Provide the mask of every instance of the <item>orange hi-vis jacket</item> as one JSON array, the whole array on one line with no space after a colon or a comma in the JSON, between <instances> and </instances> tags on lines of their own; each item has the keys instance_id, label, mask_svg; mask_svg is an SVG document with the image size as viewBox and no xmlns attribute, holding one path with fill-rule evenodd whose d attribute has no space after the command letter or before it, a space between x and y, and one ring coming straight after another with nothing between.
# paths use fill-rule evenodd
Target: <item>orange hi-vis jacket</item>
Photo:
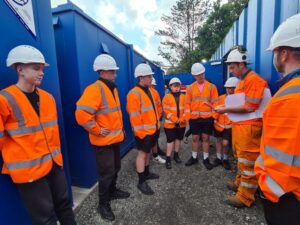
<instances>
[{"instance_id":1,"label":"orange hi-vis jacket","mask_svg":"<svg viewBox=\"0 0 300 225\"><path fill-rule=\"evenodd\" d=\"M261 139L260 151L260 155L256 161L255 166L255 172L258 179L259 186L265 197L273 202L278 202L280 197L286 193L292 192L300 201L300 120L299 113L300 91L300 77L296 77L284 84L272 98L266 107L263 113L263 135Z\"/></svg>"},{"instance_id":2,"label":"orange hi-vis jacket","mask_svg":"<svg viewBox=\"0 0 300 225\"><path fill-rule=\"evenodd\" d=\"M181 121L179 125L179 127L186 127L186 124L184 110L185 100L185 96L184 94L180 94L179 99L179 117L178 119L177 112L177 106L175 98L172 93L167 93L163 99L163 101L164 121L164 127L167 128L175 128L176 124L176 123L179 119Z\"/></svg>"},{"instance_id":3,"label":"orange hi-vis jacket","mask_svg":"<svg viewBox=\"0 0 300 225\"><path fill-rule=\"evenodd\" d=\"M88 131L89 135L89 139L92 145L101 146L106 146L122 142L124 139L124 133L123 126L122 115L118 93L117 88L114 88L114 95L107 85L101 80L97 80L97 81L90 85L86 87L84 92L80 98L76 103L77 107L75 114L77 122L81 126ZM106 136L99 135L101 128L106 128L110 130L110 133Z\"/></svg>"},{"instance_id":4,"label":"orange hi-vis jacket","mask_svg":"<svg viewBox=\"0 0 300 225\"><path fill-rule=\"evenodd\" d=\"M217 89L215 85L207 81L206 80L201 94L198 87L197 81L187 87L186 92L186 97L185 112L186 120L193 119L204 118L208 118L213 116L213 114L212 109L208 106L204 104L206 102L212 105L216 105L215 104L218 100L218 93Z\"/></svg>"},{"instance_id":5,"label":"orange hi-vis jacket","mask_svg":"<svg viewBox=\"0 0 300 225\"><path fill-rule=\"evenodd\" d=\"M158 92L155 88L151 87L150 87L153 92L154 96L152 97L154 97L154 101L156 105L159 115L159 119L162 115L163 109L162 107L162 104L160 96Z\"/></svg>"},{"instance_id":6,"label":"orange hi-vis jacket","mask_svg":"<svg viewBox=\"0 0 300 225\"><path fill-rule=\"evenodd\" d=\"M232 128L232 122L228 117L226 114L221 114L215 113L214 118L215 118L214 123L214 127L217 131L221 132L225 130L223 129L228 129ZM216 105L224 105L225 103L226 94L219 96L219 99Z\"/></svg>"},{"instance_id":7,"label":"orange hi-vis jacket","mask_svg":"<svg viewBox=\"0 0 300 225\"><path fill-rule=\"evenodd\" d=\"M2 151L3 163L2 173L10 175L14 183L26 183L35 181L45 176L51 171L54 161L57 165L62 166L63 162L60 145L60 141L56 107L55 101L52 95L40 89L37 89L40 100L40 115L37 114L26 96L15 84L0 91L0 151Z\"/></svg>"},{"instance_id":8,"label":"orange hi-vis jacket","mask_svg":"<svg viewBox=\"0 0 300 225\"><path fill-rule=\"evenodd\" d=\"M149 97L141 87L136 86L132 89L131 89L127 96L127 111L129 115L132 128L134 135L141 139L142 139L147 135L153 135L160 128L159 119L159 115L157 107L154 103L154 107ZM149 88L149 90L153 100L154 101L154 93L152 88Z\"/></svg>"},{"instance_id":9,"label":"orange hi-vis jacket","mask_svg":"<svg viewBox=\"0 0 300 225\"><path fill-rule=\"evenodd\" d=\"M240 93L245 93L245 102L244 106L243 106L246 111L250 113L258 109L263 97L264 91L264 89L268 87L267 82L263 79L257 74L253 71L249 70L240 81L239 81L235 90L235 94ZM252 120L237 122L234 124L248 124L259 125L263 124L261 119L254 119Z\"/></svg>"}]
</instances>

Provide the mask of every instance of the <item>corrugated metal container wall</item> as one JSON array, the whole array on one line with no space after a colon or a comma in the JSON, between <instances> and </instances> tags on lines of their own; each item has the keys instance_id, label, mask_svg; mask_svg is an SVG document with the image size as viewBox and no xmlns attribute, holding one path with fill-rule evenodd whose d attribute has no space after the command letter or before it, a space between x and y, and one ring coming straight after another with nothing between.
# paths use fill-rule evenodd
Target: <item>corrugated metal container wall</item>
<instances>
[{"instance_id":1,"label":"corrugated metal container wall","mask_svg":"<svg viewBox=\"0 0 300 225\"><path fill-rule=\"evenodd\" d=\"M98 79L98 75L93 70L93 64L95 57L101 53L107 53L113 56L120 68L117 72L117 76L116 83L118 88L123 114L124 127L126 132L126 139L121 148L121 154L124 155L134 146L134 137L130 125L128 115L126 111L126 95L135 83L134 78L134 69L137 64L141 62L149 61L134 51L131 45L127 44L99 24L87 15L79 8L72 3L68 3L53 9L53 19L55 31L56 45L59 72L60 74L61 92L63 96L62 102L63 102L66 131L67 138L70 151L70 163L72 184L77 186L88 187L92 186L96 181L96 166L94 157L94 153L89 142L87 132L82 128L77 125L74 114L76 106L76 102L80 97L86 86L94 82ZM159 84L162 81L162 70L151 64L152 68L159 73L154 76ZM163 88L161 83L158 87ZM164 93L163 89L158 92Z\"/></svg>"},{"instance_id":2,"label":"corrugated metal container wall","mask_svg":"<svg viewBox=\"0 0 300 225\"><path fill-rule=\"evenodd\" d=\"M39 49L44 55L46 60L51 66L44 69L45 75L41 87L52 94L55 98L57 105L59 120L63 157L64 155L64 167L68 175L68 170L67 149L64 131L60 92L55 49L54 36L52 25L52 19L50 1L48 0L44 1L34 0L25 4L32 4L34 21L36 32L36 39L26 30L25 26L21 23L13 12L4 1L0 1L0 16L1 14L0 27L3 32L0 37L0 89L4 88L16 82L17 80L17 74L11 69L6 67L6 58L9 51L14 47L18 45L25 44L31 45ZM4 225L8 225L23 224L21 225L31 224L26 212L21 204L19 194L16 186L12 182L8 175L0 175L0 185L1 189L0 194L0 216L1 220L0 224ZM0 159L0 166L2 169L2 159Z\"/></svg>"}]
</instances>

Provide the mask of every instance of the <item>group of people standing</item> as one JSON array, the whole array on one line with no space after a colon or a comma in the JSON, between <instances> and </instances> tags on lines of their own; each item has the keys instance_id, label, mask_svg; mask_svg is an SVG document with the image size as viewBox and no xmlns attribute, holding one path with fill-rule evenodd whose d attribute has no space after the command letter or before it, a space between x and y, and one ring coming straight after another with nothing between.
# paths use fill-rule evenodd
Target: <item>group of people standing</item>
<instances>
[{"instance_id":1,"label":"group of people standing","mask_svg":"<svg viewBox=\"0 0 300 225\"><path fill-rule=\"evenodd\" d=\"M160 116L164 116L164 127L167 138L166 160L162 161L168 170L172 168L171 156L174 149L174 161L180 164L179 149L188 122L192 135L192 155L185 165L189 166L198 163L198 146L201 138L203 153L203 165L209 170L218 165L222 164L226 170L231 168L228 159L228 147L231 140L237 161L238 171L234 181L227 182L228 188L236 192L236 195L228 198L227 203L235 207L248 207L253 204L257 190L263 203L266 220L269 225L297 225L300 220L300 117L298 112L300 99L300 13L281 24L272 37L269 49L274 53L274 65L278 72L282 73L283 77L278 83L280 88L267 105L262 118L258 118L231 123L226 113L245 114L256 111L262 102L264 91L268 86L267 82L247 66L249 62L246 49L239 46L231 49L226 61L229 72L235 76L225 81L226 94L219 96L215 85L205 80L205 67L200 63L194 63L190 71L196 80L188 87L185 95L180 92L181 81L174 77L169 84L171 92L165 95L161 105L158 93L151 86L154 73L149 65L144 63L137 65L134 73L138 84L130 90L127 96L126 109L128 113L137 148L136 169L138 180L137 188L144 194L153 196L154 192L146 180L158 179L159 175L151 172L149 168L151 152L157 160L159 151L158 144L160 125ZM43 69L48 66L41 52L32 46L22 45L16 47L9 52L6 65L15 69L18 75L18 82L0 91L0 148L4 162L2 172L10 175L13 181L18 187L24 206L27 210L34 224L47 224L56 225L57 218L62 225L76 224L73 211L69 201L60 146L55 100L51 94L38 88L44 76ZM119 97L115 80L118 67L114 58L106 54L101 54L94 60L93 69L99 76L98 80L86 88L77 103L75 115L77 123L88 132L90 142L94 150L99 178L99 203L98 210L102 218L112 221L116 218L110 206L111 200L130 197L130 193L117 188L117 177L121 167L120 146L125 137ZM243 93L245 97L243 106L229 107L224 104L227 95ZM212 164L209 158L210 137L213 133L217 138L216 146L217 156Z\"/></svg>"}]
</instances>

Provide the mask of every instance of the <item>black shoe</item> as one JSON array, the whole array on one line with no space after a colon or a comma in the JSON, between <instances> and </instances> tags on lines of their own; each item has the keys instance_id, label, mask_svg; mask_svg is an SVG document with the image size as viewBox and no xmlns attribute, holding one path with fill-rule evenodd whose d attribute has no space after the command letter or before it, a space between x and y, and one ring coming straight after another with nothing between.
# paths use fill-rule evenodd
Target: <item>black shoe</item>
<instances>
[{"instance_id":1,"label":"black shoe","mask_svg":"<svg viewBox=\"0 0 300 225\"><path fill-rule=\"evenodd\" d=\"M182 162L178 155L175 156L174 154L174 161L177 163L181 163Z\"/></svg>"},{"instance_id":2,"label":"black shoe","mask_svg":"<svg viewBox=\"0 0 300 225\"><path fill-rule=\"evenodd\" d=\"M142 182L144 183L139 183L137 186L137 187L143 194L148 195L153 195L154 193L154 192L151 188L147 183L148 182Z\"/></svg>"},{"instance_id":3,"label":"black shoe","mask_svg":"<svg viewBox=\"0 0 300 225\"><path fill-rule=\"evenodd\" d=\"M130 197L130 193L129 193L125 191L123 191L119 189L115 189L115 191L111 193L110 194L110 198L111 200L118 199L124 199Z\"/></svg>"},{"instance_id":4,"label":"black shoe","mask_svg":"<svg viewBox=\"0 0 300 225\"><path fill-rule=\"evenodd\" d=\"M114 221L115 220L115 216L111 209L110 204L108 203L104 203L106 204L99 204L98 209L98 211L103 219L110 221Z\"/></svg>"},{"instance_id":5,"label":"black shoe","mask_svg":"<svg viewBox=\"0 0 300 225\"><path fill-rule=\"evenodd\" d=\"M171 163L172 162L166 162L165 165L167 169L171 169L172 168Z\"/></svg>"},{"instance_id":6,"label":"black shoe","mask_svg":"<svg viewBox=\"0 0 300 225\"><path fill-rule=\"evenodd\" d=\"M213 166L216 167L220 165L222 165L222 160L218 158L215 158L214 162L213 160Z\"/></svg>"},{"instance_id":7,"label":"black shoe","mask_svg":"<svg viewBox=\"0 0 300 225\"><path fill-rule=\"evenodd\" d=\"M159 179L159 175L154 173L149 172L147 176L146 175L146 180L157 179Z\"/></svg>"},{"instance_id":8,"label":"black shoe","mask_svg":"<svg viewBox=\"0 0 300 225\"><path fill-rule=\"evenodd\" d=\"M198 163L198 159L196 159L192 157L185 163L185 166L190 166L194 164Z\"/></svg>"},{"instance_id":9,"label":"black shoe","mask_svg":"<svg viewBox=\"0 0 300 225\"><path fill-rule=\"evenodd\" d=\"M166 153L160 149L159 149L157 153L158 153L158 155L162 156L166 156Z\"/></svg>"},{"instance_id":10,"label":"black shoe","mask_svg":"<svg viewBox=\"0 0 300 225\"><path fill-rule=\"evenodd\" d=\"M209 170L213 169L213 166L210 162L208 157L207 159L203 160L203 163L207 170Z\"/></svg>"},{"instance_id":11,"label":"black shoe","mask_svg":"<svg viewBox=\"0 0 300 225\"><path fill-rule=\"evenodd\" d=\"M231 164L230 166L229 160L223 160L223 165L224 169L229 170L231 169Z\"/></svg>"}]
</instances>

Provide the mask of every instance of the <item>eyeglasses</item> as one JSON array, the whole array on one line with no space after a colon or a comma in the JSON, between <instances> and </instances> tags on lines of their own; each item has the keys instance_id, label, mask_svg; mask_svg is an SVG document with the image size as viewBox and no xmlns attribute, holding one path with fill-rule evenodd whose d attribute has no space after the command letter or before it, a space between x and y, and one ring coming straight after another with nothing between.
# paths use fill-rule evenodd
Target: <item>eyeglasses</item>
<instances>
[{"instance_id":1,"label":"eyeglasses","mask_svg":"<svg viewBox=\"0 0 300 225\"><path fill-rule=\"evenodd\" d=\"M242 45L237 45L233 46L230 50L231 51L236 49L241 53L246 53L247 51L247 49Z\"/></svg>"}]
</instances>

